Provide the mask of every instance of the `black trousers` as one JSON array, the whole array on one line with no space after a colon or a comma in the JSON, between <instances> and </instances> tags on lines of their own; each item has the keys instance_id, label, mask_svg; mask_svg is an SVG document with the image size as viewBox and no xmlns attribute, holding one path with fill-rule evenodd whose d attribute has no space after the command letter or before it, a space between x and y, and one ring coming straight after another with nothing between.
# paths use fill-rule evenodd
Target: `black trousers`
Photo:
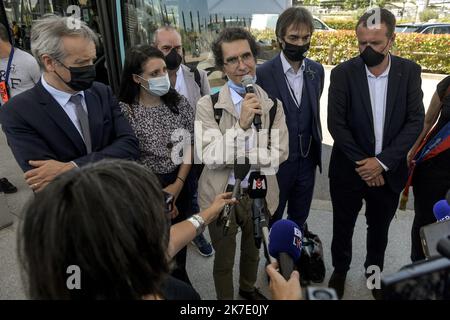
<instances>
[{"instance_id":1,"label":"black trousers","mask_svg":"<svg viewBox=\"0 0 450 320\"><path fill-rule=\"evenodd\" d=\"M426 225L436 222L436 219L433 213L433 205L440 200L445 199L446 192L450 189L450 180L447 176L450 174L447 172L442 172L441 179L431 178L429 177L436 177L436 173L432 175L427 168L424 170L418 167L417 176L414 180L413 190L414 196L414 206L415 214L411 232L411 259L413 262L425 259L420 237L420 228Z\"/></svg>"},{"instance_id":2,"label":"black trousers","mask_svg":"<svg viewBox=\"0 0 450 320\"><path fill-rule=\"evenodd\" d=\"M346 273L350 268L352 256L352 238L356 221L365 199L366 204L367 239L366 246L367 252L364 267L376 265L383 269L384 261L384 256L388 241L388 233L390 224L398 206L399 194L394 192L386 184L382 187L369 187L365 184L354 185L347 183L339 183L330 178L330 191L333 208L333 234L331 250L332 256L332 262L336 272L341 273Z\"/></svg>"},{"instance_id":3,"label":"black trousers","mask_svg":"<svg viewBox=\"0 0 450 320\"><path fill-rule=\"evenodd\" d=\"M279 186L279 204L276 211L270 220L270 227L277 221L281 219L287 204L287 211L288 219L294 221L302 230L309 214L311 204L313 195L317 162L315 160L312 156L304 158L301 157L293 162L288 160L282 163L277 174L277 178Z\"/></svg>"},{"instance_id":4,"label":"black trousers","mask_svg":"<svg viewBox=\"0 0 450 320\"><path fill-rule=\"evenodd\" d=\"M191 198L189 186L186 182L183 188L179 195L175 204L179 212L178 216L172 220L172 224L175 224L184 220L188 217L192 215L192 211ZM186 271L187 247L185 247L176 254L175 258L176 264L175 268L170 275L190 285L192 285ZM178 167L175 171L167 174L157 174L160 182L163 188L175 182L177 178L178 172Z\"/></svg>"}]
</instances>

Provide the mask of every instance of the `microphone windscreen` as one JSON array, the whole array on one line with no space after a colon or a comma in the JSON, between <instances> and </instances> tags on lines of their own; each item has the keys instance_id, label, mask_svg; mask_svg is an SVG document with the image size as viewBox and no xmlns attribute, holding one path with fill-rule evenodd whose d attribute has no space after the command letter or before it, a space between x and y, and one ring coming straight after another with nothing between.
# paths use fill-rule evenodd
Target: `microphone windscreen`
<instances>
[{"instance_id":1,"label":"microphone windscreen","mask_svg":"<svg viewBox=\"0 0 450 320\"><path fill-rule=\"evenodd\" d=\"M253 85L254 83L253 79L254 80L252 76L247 74L248 75L243 76L241 80L242 85L245 87L248 85Z\"/></svg>"},{"instance_id":2,"label":"microphone windscreen","mask_svg":"<svg viewBox=\"0 0 450 320\"><path fill-rule=\"evenodd\" d=\"M250 170L251 166L247 157L243 157L235 160L234 169L234 173L235 179L243 180L246 176Z\"/></svg>"},{"instance_id":3,"label":"microphone windscreen","mask_svg":"<svg viewBox=\"0 0 450 320\"><path fill-rule=\"evenodd\" d=\"M296 262L300 257L302 245L302 233L300 229L296 223L290 220L283 219L274 223L271 228L269 236L269 253L273 258L279 259L280 253L286 253Z\"/></svg>"},{"instance_id":4,"label":"microphone windscreen","mask_svg":"<svg viewBox=\"0 0 450 320\"><path fill-rule=\"evenodd\" d=\"M450 219L450 206L447 201L447 200L444 199L439 201L433 206L433 211L434 215L438 222L439 221L446 220Z\"/></svg>"}]
</instances>

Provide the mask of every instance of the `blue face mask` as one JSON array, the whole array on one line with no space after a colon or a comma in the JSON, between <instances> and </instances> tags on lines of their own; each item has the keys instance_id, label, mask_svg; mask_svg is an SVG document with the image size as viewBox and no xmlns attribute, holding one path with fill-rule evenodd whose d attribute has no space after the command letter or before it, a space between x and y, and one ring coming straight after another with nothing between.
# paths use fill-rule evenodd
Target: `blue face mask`
<instances>
[{"instance_id":1,"label":"blue face mask","mask_svg":"<svg viewBox=\"0 0 450 320\"><path fill-rule=\"evenodd\" d=\"M170 82L168 74L167 73L163 76L158 77L154 78L147 79L148 87L140 85L145 89L151 94L157 96L162 96L168 93L168 92L170 88ZM138 75L141 79L145 79Z\"/></svg>"},{"instance_id":2,"label":"blue face mask","mask_svg":"<svg viewBox=\"0 0 450 320\"><path fill-rule=\"evenodd\" d=\"M233 89L236 92L241 95L245 95L246 91L244 86L241 84L238 85L234 83L230 78L227 83L229 88ZM256 76L257 75L253 76L253 83L256 83Z\"/></svg>"}]
</instances>

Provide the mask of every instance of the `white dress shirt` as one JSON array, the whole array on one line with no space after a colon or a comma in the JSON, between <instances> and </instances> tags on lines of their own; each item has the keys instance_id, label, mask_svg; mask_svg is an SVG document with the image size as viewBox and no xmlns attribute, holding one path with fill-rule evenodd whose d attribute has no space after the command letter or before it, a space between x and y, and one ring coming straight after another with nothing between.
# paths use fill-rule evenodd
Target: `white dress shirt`
<instances>
[{"instance_id":1,"label":"white dress shirt","mask_svg":"<svg viewBox=\"0 0 450 320\"><path fill-rule=\"evenodd\" d=\"M254 147L255 136L256 134L256 129L252 123L251 130L246 130L245 141L245 151L248 152L250 148ZM236 113L240 117L242 105L244 98L232 89L230 87L230 92ZM251 169L241 184L241 188L248 188L248 179L250 174L252 171ZM234 169L230 174L228 181L228 185L234 185L235 183ZM238 154L240 154L242 151L238 151Z\"/></svg>"},{"instance_id":2,"label":"white dress shirt","mask_svg":"<svg viewBox=\"0 0 450 320\"><path fill-rule=\"evenodd\" d=\"M295 74L293 67L289 63L282 52L280 56L283 68L283 71L287 80L288 89L290 92L291 96L297 105L298 102L297 108L300 108L301 102L302 93L303 85L303 75L305 68L305 64L304 59L299 69ZM296 97L294 99L293 93Z\"/></svg>"},{"instance_id":3,"label":"white dress shirt","mask_svg":"<svg viewBox=\"0 0 450 320\"><path fill-rule=\"evenodd\" d=\"M391 59L389 54L389 63L387 68L381 75L377 77L371 73L367 66L365 65L368 82L373 118L375 141L375 156L382 152L383 148L383 137L385 118L388 83L388 79L391 63ZM377 159L386 172L389 169Z\"/></svg>"},{"instance_id":4,"label":"white dress shirt","mask_svg":"<svg viewBox=\"0 0 450 320\"><path fill-rule=\"evenodd\" d=\"M180 66L176 73L177 79L176 77L175 89L178 93L186 97L188 97L188 90L185 81L182 67Z\"/></svg>"},{"instance_id":5,"label":"white dress shirt","mask_svg":"<svg viewBox=\"0 0 450 320\"><path fill-rule=\"evenodd\" d=\"M85 98L84 93L85 92L81 91L72 95L72 94L58 90L47 83L43 74L41 77L41 82L43 86L58 103L62 108L67 115L78 131L84 142L84 139L82 133L81 126L75 111L75 104L68 100L74 95L81 94L82 98L81 102L84 109L88 114Z\"/></svg>"}]
</instances>

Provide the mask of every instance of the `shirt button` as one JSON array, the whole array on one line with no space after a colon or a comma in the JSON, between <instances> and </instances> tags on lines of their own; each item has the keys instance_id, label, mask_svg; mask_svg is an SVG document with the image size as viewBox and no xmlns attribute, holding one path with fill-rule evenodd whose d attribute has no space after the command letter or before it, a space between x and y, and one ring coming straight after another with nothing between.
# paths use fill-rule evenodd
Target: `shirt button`
<instances>
[{"instance_id":1,"label":"shirt button","mask_svg":"<svg viewBox=\"0 0 450 320\"><path fill-rule=\"evenodd\" d=\"M174 148L173 147L173 143L171 142L170 142L167 144L167 148L170 149Z\"/></svg>"}]
</instances>

